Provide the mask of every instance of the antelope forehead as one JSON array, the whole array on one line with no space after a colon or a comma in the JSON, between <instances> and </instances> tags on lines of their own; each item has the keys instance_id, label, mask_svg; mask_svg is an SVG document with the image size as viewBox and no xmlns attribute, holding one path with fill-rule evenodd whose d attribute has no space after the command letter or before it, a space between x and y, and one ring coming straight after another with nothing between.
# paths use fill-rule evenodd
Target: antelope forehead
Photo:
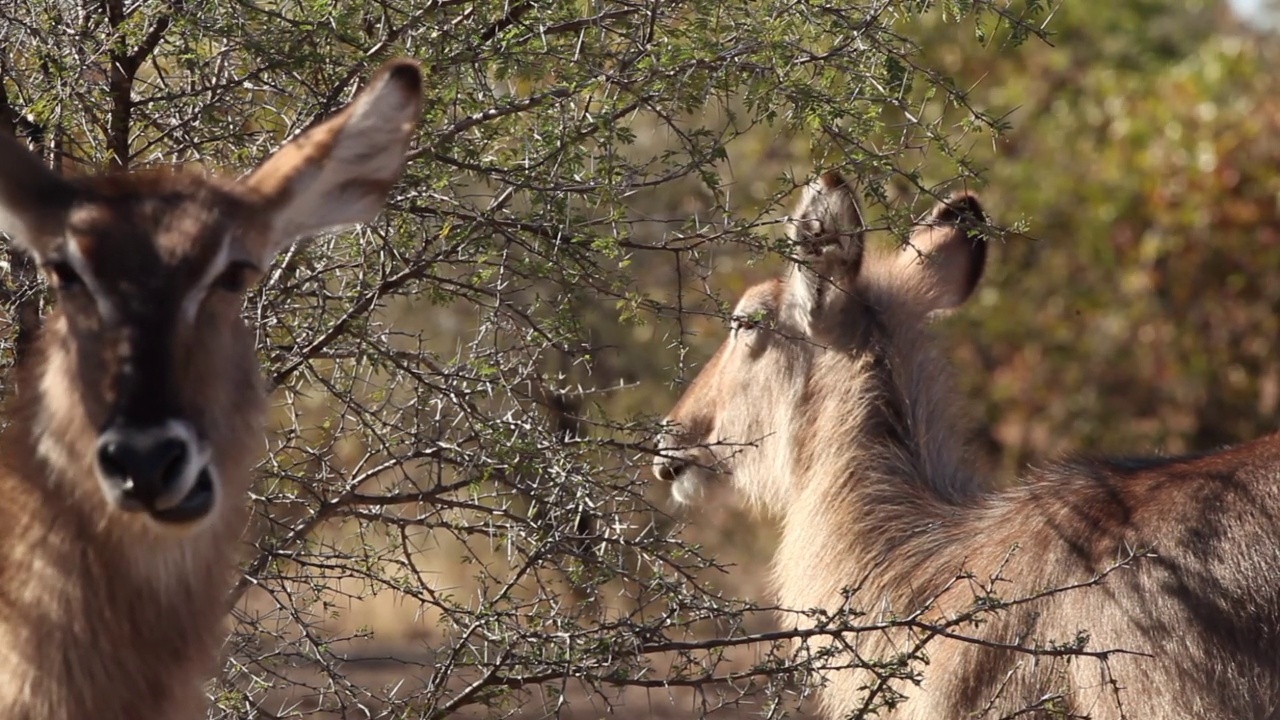
<instances>
[{"instance_id":1,"label":"antelope forehead","mask_svg":"<svg viewBox=\"0 0 1280 720\"><path fill-rule=\"evenodd\" d=\"M243 201L215 182L197 177L143 173L126 177L125 188L113 188L111 194L93 191L68 215L68 229L85 243L81 248L91 260L96 255L122 257L122 261L175 268L192 263L202 264L217 254L227 230L242 214Z\"/></svg>"},{"instance_id":2,"label":"antelope forehead","mask_svg":"<svg viewBox=\"0 0 1280 720\"><path fill-rule=\"evenodd\" d=\"M152 234L139 231L131 232L99 233L72 230L66 235L65 258L96 293L161 295L176 291L182 293L187 287L200 285L226 261L229 235L225 230L204 228L195 235L171 231Z\"/></svg>"},{"instance_id":3,"label":"antelope forehead","mask_svg":"<svg viewBox=\"0 0 1280 720\"><path fill-rule=\"evenodd\" d=\"M197 267L196 275L204 275L201 271L211 265L216 265L219 257L225 254L233 213L221 202L209 202L202 198L191 198L168 213L158 227L154 239L160 256L168 265L193 265Z\"/></svg>"}]
</instances>

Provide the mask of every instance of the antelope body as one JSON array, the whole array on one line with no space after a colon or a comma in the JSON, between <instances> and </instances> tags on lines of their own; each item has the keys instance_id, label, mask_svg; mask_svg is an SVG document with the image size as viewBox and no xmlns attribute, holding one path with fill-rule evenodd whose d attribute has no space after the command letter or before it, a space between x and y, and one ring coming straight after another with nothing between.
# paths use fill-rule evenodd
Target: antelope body
<instances>
[{"instance_id":1,"label":"antelope body","mask_svg":"<svg viewBox=\"0 0 1280 720\"><path fill-rule=\"evenodd\" d=\"M39 263L55 288L58 305L20 365L0 454L0 717L16 720L125 720L203 717L206 701L201 685L214 672L240 533L244 530L251 468L261 448L265 397L252 335L240 320L243 292L280 250L301 236L373 219L398 179L421 102L420 70L411 60L389 62L349 106L286 145L240 182L153 172L66 179L56 176L11 138L0 137L0 229Z\"/></svg>"},{"instance_id":2,"label":"antelope body","mask_svg":"<svg viewBox=\"0 0 1280 720\"><path fill-rule=\"evenodd\" d=\"M996 491L970 471L947 370L929 343L926 325L932 313L960 305L973 291L985 264L982 208L973 196L960 195L938 206L903 249L866 252L859 211L844 180L831 172L808 186L789 227L803 260L784 276L748 289L736 308L730 336L672 409L654 472L682 499L694 497L699 484L727 475L742 495L780 518L781 536L774 560L774 585L782 606L837 611L843 604L842 588L855 588L850 605L867 612L860 625L914 615L937 625L972 609L976 596L992 594L1013 603L976 625L950 626L947 631L979 642L896 627L844 637L860 660L829 671L821 699L829 716L920 719L1040 717L1140 718L1277 718L1280 710L1280 435L1199 457L1073 462L1036 472L1017 488ZM881 685L865 663L908 651L922 641L928 660L919 685L900 677ZM1070 643L1083 631L1091 656L1017 651ZM897 706L872 715L865 709L893 699L899 691Z\"/></svg>"}]
</instances>

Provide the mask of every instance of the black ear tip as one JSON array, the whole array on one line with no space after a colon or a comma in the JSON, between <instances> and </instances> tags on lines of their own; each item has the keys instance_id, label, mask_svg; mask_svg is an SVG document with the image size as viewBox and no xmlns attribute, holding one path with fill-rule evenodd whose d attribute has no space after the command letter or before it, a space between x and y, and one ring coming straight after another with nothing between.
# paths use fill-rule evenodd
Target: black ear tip
<instances>
[{"instance_id":1,"label":"black ear tip","mask_svg":"<svg viewBox=\"0 0 1280 720\"><path fill-rule=\"evenodd\" d=\"M847 183L844 177L840 172L833 170L828 170L819 176L819 184L825 189L833 189L847 187Z\"/></svg>"},{"instance_id":2,"label":"black ear tip","mask_svg":"<svg viewBox=\"0 0 1280 720\"><path fill-rule=\"evenodd\" d=\"M970 224L981 225L986 223L986 217L981 203L975 194L966 191L962 191L954 194L947 200L938 204L933 211L932 218L937 224L954 224L965 222Z\"/></svg>"},{"instance_id":3,"label":"black ear tip","mask_svg":"<svg viewBox=\"0 0 1280 720\"><path fill-rule=\"evenodd\" d=\"M407 93L417 96L421 95L423 82L420 62L410 58L399 58L387 62L382 68L381 73L387 82L397 83Z\"/></svg>"}]
</instances>

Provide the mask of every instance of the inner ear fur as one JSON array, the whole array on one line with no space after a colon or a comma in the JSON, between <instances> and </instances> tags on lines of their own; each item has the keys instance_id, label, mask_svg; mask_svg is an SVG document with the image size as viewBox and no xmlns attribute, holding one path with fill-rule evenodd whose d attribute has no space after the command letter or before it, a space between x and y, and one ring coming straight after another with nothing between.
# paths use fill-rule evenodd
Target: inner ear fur
<instances>
[{"instance_id":1,"label":"inner ear fur","mask_svg":"<svg viewBox=\"0 0 1280 720\"><path fill-rule=\"evenodd\" d=\"M788 229L796 248L797 259L805 266L828 279L857 276L864 254L864 220L851 188L841 173L828 170L806 186L792 214Z\"/></svg>"},{"instance_id":2,"label":"inner ear fur","mask_svg":"<svg viewBox=\"0 0 1280 720\"><path fill-rule=\"evenodd\" d=\"M298 239L324 231L336 230L372 220L380 211L404 169L408 147L420 114L422 98L422 75L420 65L412 59L398 59L387 62L346 107L280 148L241 183L258 201L268 220L269 232L246 250L261 267L269 263L274 254Z\"/></svg>"},{"instance_id":3,"label":"inner ear fur","mask_svg":"<svg viewBox=\"0 0 1280 720\"><path fill-rule=\"evenodd\" d=\"M899 269L922 293L929 305L928 310L946 310L959 306L971 296L984 272L987 258L986 215L978 198L970 192L958 192L935 206L928 217L916 227L907 243L898 251L896 259Z\"/></svg>"},{"instance_id":4,"label":"inner ear fur","mask_svg":"<svg viewBox=\"0 0 1280 720\"><path fill-rule=\"evenodd\" d=\"M0 232L9 236L21 249L39 258L48 252L51 239L58 237L76 193L73 185L46 167L40 158L11 136L0 134Z\"/></svg>"},{"instance_id":5,"label":"inner ear fur","mask_svg":"<svg viewBox=\"0 0 1280 720\"><path fill-rule=\"evenodd\" d=\"M850 186L840 173L828 170L806 186L788 224L788 234L794 244L796 264L789 273L780 307L780 319L802 332L814 332L814 321L835 297L851 291L862 265L865 244L863 216Z\"/></svg>"}]
</instances>

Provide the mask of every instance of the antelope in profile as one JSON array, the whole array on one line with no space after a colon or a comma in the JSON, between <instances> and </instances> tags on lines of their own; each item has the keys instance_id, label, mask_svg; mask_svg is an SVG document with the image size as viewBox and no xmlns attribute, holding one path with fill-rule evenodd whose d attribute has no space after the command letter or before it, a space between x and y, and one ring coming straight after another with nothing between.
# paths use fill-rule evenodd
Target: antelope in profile
<instances>
[{"instance_id":1,"label":"antelope in profile","mask_svg":"<svg viewBox=\"0 0 1280 720\"><path fill-rule=\"evenodd\" d=\"M157 171L66 179L56 176L11 138L0 138L0 230L37 261L55 290L57 306L19 368L0 453L0 717L27 720L124 720L204 717L203 683L214 671L240 535L246 526L251 469L262 447L265 394L252 335L241 320L242 295L281 250L301 237L374 219L403 170L408 144L421 108L421 76L417 63L402 59L386 64L349 106L284 146L239 182Z\"/></svg>"},{"instance_id":2,"label":"antelope in profile","mask_svg":"<svg viewBox=\"0 0 1280 720\"><path fill-rule=\"evenodd\" d=\"M670 412L654 471L679 500L695 498L700 484L726 476L743 496L780 518L781 532L772 574L779 601L788 608L838 610L847 602L886 629L844 636L858 659L828 673L821 701L831 717L868 717L876 698L898 702L874 717L925 719L1039 717L1143 718L1280 718L1280 435L1199 457L1074 461L1036 472L1017 488L996 490L972 472L953 407L954 388L925 328L932 314L961 305L973 291L985 267L984 215L976 197L962 193L937 206L902 249L866 249L859 210L844 178L828 172L806 189L788 227L801 261L779 277L746 290L733 314L730 335ZM928 640L921 684L896 679L887 690L865 664L907 652L930 632L882 621L914 617L942 623L974 608L976 588L1013 602L975 626L954 627ZM1039 643L1069 643L1084 631L1088 657L1019 651Z\"/></svg>"}]
</instances>

